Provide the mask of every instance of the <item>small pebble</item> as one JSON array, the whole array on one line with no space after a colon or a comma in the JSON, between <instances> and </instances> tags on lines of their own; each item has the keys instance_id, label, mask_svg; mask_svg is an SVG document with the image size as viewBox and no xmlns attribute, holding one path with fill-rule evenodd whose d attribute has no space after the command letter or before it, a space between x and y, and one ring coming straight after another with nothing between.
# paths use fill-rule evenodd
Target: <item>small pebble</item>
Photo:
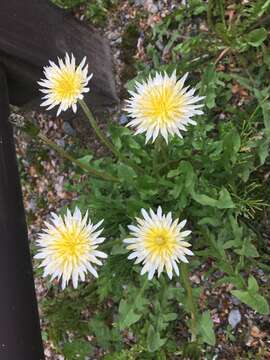
<instances>
[{"instance_id":1,"label":"small pebble","mask_svg":"<svg viewBox=\"0 0 270 360\"><path fill-rule=\"evenodd\" d=\"M135 0L134 3L135 6L143 6L144 4L144 0Z\"/></svg>"},{"instance_id":2,"label":"small pebble","mask_svg":"<svg viewBox=\"0 0 270 360\"><path fill-rule=\"evenodd\" d=\"M63 148L65 147L65 143L64 139L58 139L55 141L57 144L57 145Z\"/></svg>"},{"instance_id":3,"label":"small pebble","mask_svg":"<svg viewBox=\"0 0 270 360\"><path fill-rule=\"evenodd\" d=\"M158 11L158 6L152 1L154 0L145 0L144 5L144 9L149 12L153 14L157 13Z\"/></svg>"},{"instance_id":4,"label":"small pebble","mask_svg":"<svg viewBox=\"0 0 270 360\"><path fill-rule=\"evenodd\" d=\"M126 115L125 114L121 114L119 120L120 125L124 125L123 126L127 124L129 121Z\"/></svg>"},{"instance_id":5,"label":"small pebble","mask_svg":"<svg viewBox=\"0 0 270 360\"><path fill-rule=\"evenodd\" d=\"M70 136L74 136L76 133L76 132L72 126L71 126L69 122L65 121L63 124L63 130L66 134Z\"/></svg>"},{"instance_id":6,"label":"small pebble","mask_svg":"<svg viewBox=\"0 0 270 360\"><path fill-rule=\"evenodd\" d=\"M241 320L241 314L239 310L237 309L232 309L229 314L228 321L232 328L234 329L238 324Z\"/></svg>"}]
</instances>

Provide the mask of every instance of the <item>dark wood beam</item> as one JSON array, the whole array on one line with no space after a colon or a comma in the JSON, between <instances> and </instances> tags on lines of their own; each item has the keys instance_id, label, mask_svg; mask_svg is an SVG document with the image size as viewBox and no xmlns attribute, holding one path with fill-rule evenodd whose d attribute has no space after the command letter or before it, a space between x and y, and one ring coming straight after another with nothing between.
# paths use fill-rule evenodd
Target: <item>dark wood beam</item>
<instances>
[{"instance_id":1,"label":"dark wood beam","mask_svg":"<svg viewBox=\"0 0 270 360\"><path fill-rule=\"evenodd\" d=\"M37 99L34 104L40 105L40 95L38 88L37 81L43 76L42 71L43 66L48 64L48 60L56 61L58 57L64 57L66 52L73 53L78 61L87 56L90 72L95 74L90 84L91 91L86 96L86 101L94 108L101 108L114 105L119 101L116 93L112 68L112 64L109 44L94 28L77 21L71 14L51 4L49 0L1 0L0 19L0 62L4 66L7 76L10 102L15 105L21 106L31 101L33 106L33 99Z\"/></svg>"},{"instance_id":2,"label":"dark wood beam","mask_svg":"<svg viewBox=\"0 0 270 360\"><path fill-rule=\"evenodd\" d=\"M8 120L9 112L9 108L8 87L5 73L0 65L0 282L1 286L0 303L0 360L44 360L36 298L35 295L34 284L27 232L19 175L18 170L12 129Z\"/></svg>"}]
</instances>

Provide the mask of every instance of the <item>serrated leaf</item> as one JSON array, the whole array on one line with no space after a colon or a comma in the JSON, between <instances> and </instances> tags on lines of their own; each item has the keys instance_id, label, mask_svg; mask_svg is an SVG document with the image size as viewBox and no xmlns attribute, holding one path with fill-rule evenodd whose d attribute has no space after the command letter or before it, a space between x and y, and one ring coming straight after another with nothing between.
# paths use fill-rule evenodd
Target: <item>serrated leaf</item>
<instances>
[{"instance_id":1,"label":"serrated leaf","mask_svg":"<svg viewBox=\"0 0 270 360\"><path fill-rule=\"evenodd\" d=\"M206 105L209 109L211 109L215 106L216 92L216 88L219 78L219 74L215 71L215 67L214 64L209 64L204 73L204 75L202 81L202 90L204 91L205 99L204 101Z\"/></svg>"},{"instance_id":2,"label":"serrated leaf","mask_svg":"<svg viewBox=\"0 0 270 360\"><path fill-rule=\"evenodd\" d=\"M131 149L140 150L141 148L140 144L131 137L129 137L128 140L128 144Z\"/></svg>"},{"instance_id":3,"label":"serrated leaf","mask_svg":"<svg viewBox=\"0 0 270 360\"><path fill-rule=\"evenodd\" d=\"M164 321L168 322L173 321L177 319L177 314L175 313L169 313L162 315L162 316L164 320Z\"/></svg>"},{"instance_id":4,"label":"serrated leaf","mask_svg":"<svg viewBox=\"0 0 270 360\"><path fill-rule=\"evenodd\" d=\"M211 207L215 207L219 209L225 209L234 208L235 206L228 191L224 188L223 187L219 194L219 198L218 199L214 199L207 195L203 194L199 194L193 193L192 195L193 199L202 205L206 205Z\"/></svg>"},{"instance_id":5,"label":"serrated leaf","mask_svg":"<svg viewBox=\"0 0 270 360\"><path fill-rule=\"evenodd\" d=\"M147 336L147 345L148 349L150 352L154 352L156 351L164 345L167 340L168 339L162 339L159 332L155 331L154 327L151 324L148 329Z\"/></svg>"},{"instance_id":6,"label":"serrated leaf","mask_svg":"<svg viewBox=\"0 0 270 360\"><path fill-rule=\"evenodd\" d=\"M90 161L94 158L93 157L92 155L86 155L82 157L77 160L84 165L89 165Z\"/></svg>"},{"instance_id":7,"label":"serrated leaf","mask_svg":"<svg viewBox=\"0 0 270 360\"><path fill-rule=\"evenodd\" d=\"M261 103L261 105L263 116L264 124L267 131L269 131L270 129L270 102L268 101L266 102Z\"/></svg>"},{"instance_id":8,"label":"serrated leaf","mask_svg":"<svg viewBox=\"0 0 270 360\"><path fill-rule=\"evenodd\" d=\"M236 160L236 155L240 149L241 145L241 139L239 134L237 130L235 129L230 130L225 136L223 141L224 157L225 162L227 163L231 160L234 164Z\"/></svg>"},{"instance_id":9,"label":"serrated leaf","mask_svg":"<svg viewBox=\"0 0 270 360\"><path fill-rule=\"evenodd\" d=\"M90 322L89 325L90 330L95 334L97 341L98 345L106 349L110 346L110 342L111 338L110 330L109 328L103 320L97 316L95 317L93 317Z\"/></svg>"},{"instance_id":10,"label":"serrated leaf","mask_svg":"<svg viewBox=\"0 0 270 360\"><path fill-rule=\"evenodd\" d=\"M214 330L213 323L210 313L210 311L205 311L202 315L199 323L200 333L204 342L212 346L214 346L216 342L215 334Z\"/></svg>"},{"instance_id":11,"label":"serrated leaf","mask_svg":"<svg viewBox=\"0 0 270 360\"><path fill-rule=\"evenodd\" d=\"M264 27L257 29L256 29L252 31L246 36L246 40L250 46L257 47L261 45L267 37L267 32Z\"/></svg>"},{"instance_id":12,"label":"serrated leaf","mask_svg":"<svg viewBox=\"0 0 270 360\"><path fill-rule=\"evenodd\" d=\"M131 182L137 175L134 170L130 167L124 164L119 164L117 167L118 176L119 178L128 182Z\"/></svg>"},{"instance_id":13,"label":"serrated leaf","mask_svg":"<svg viewBox=\"0 0 270 360\"><path fill-rule=\"evenodd\" d=\"M120 330L127 328L138 321L141 318L142 314L139 314L135 313L133 304L128 304L125 300L121 300L120 302L119 309L119 322Z\"/></svg>"},{"instance_id":14,"label":"serrated leaf","mask_svg":"<svg viewBox=\"0 0 270 360\"><path fill-rule=\"evenodd\" d=\"M217 205L217 200L212 198L207 195L203 194L195 194L195 192L192 196L194 200L201 204L202 205L210 206L212 207L216 207Z\"/></svg>"},{"instance_id":15,"label":"serrated leaf","mask_svg":"<svg viewBox=\"0 0 270 360\"><path fill-rule=\"evenodd\" d=\"M220 209L227 209L234 208L235 206L231 198L230 193L226 190L228 189L222 188L219 194L219 197L217 207Z\"/></svg>"},{"instance_id":16,"label":"serrated leaf","mask_svg":"<svg viewBox=\"0 0 270 360\"><path fill-rule=\"evenodd\" d=\"M267 141L262 141L257 148L258 155L260 159L260 165L263 165L269 154L269 142Z\"/></svg>"},{"instance_id":17,"label":"serrated leaf","mask_svg":"<svg viewBox=\"0 0 270 360\"><path fill-rule=\"evenodd\" d=\"M269 305L267 301L264 297L257 293L252 293L248 291L236 290L232 290L231 292L233 296L237 297L238 299L259 313L264 315L268 315L269 313Z\"/></svg>"},{"instance_id":18,"label":"serrated leaf","mask_svg":"<svg viewBox=\"0 0 270 360\"><path fill-rule=\"evenodd\" d=\"M223 246L224 249L228 249L232 248L239 247L240 244L241 246L241 242L238 241L240 240L230 240L226 242L225 242Z\"/></svg>"},{"instance_id":19,"label":"serrated leaf","mask_svg":"<svg viewBox=\"0 0 270 360\"><path fill-rule=\"evenodd\" d=\"M243 245L242 248L234 250L238 255L241 255L247 257L254 258L259 256L259 254L256 248L250 241L246 241Z\"/></svg>"}]
</instances>

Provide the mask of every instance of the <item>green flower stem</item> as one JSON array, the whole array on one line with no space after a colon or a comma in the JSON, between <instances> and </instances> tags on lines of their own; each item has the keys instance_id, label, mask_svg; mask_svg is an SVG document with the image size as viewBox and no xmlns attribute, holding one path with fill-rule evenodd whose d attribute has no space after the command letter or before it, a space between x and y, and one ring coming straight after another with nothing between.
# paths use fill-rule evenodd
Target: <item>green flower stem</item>
<instances>
[{"instance_id":1,"label":"green flower stem","mask_svg":"<svg viewBox=\"0 0 270 360\"><path fill-rule=\"evenodd\" d=\"M75 158L56 143L41 133L39 127L35 125L30 121L28 119L24 119L23 123L21 124L15 122L11 122L14 123L12 124L22 128L20 129L33 139L39 139L48 146L58 153L61 157L70 161L85 171L93 177L108 181L118 182L119 179L104 172L94 169L88 165L83 163L79 160Z\"/></svg>"},{"instance_id":2,"label":"green flower stem","mask_svg":"<svg viewBox=\"0 0 270 360\"><path fill-rule=\"evenodd\" d=\"M161 136L159 135L155 142L154 147L153 165L153 169L156 176L159 176L161 168L162 168L165 166L167 166L168 162L166 151L166 149L164 146L164 142L165 142Z\"/></svg>"},{"instance_id":3,"label":"green flower stem","mask_svg":"<svg viewBox=\"0 0 270 360\"><path fill-rule=\"evenodd\" d=\"M214 31L214 26L212 18L213 2L213 0L209 0L208 2L207 13L207 21L209 29Z\"/></svg>"},{"instance_id":4,"label":"green flower stem","mask_svg":"<svg viewBox=\"0 0 270 360\"><path fill-rule=\"evenodd\" d=\"M154 146L153 163L153 169L155 176L159 177L159 138L157 138L155 143Z\"/></svg>"},{"instance_id":5,"label":"green flower stem","mask_svg":"<svg viewBox=\"0 0 270 360\"><path fill-rule=\"evenodd\" d=\"M70 153L66 152L63 148L58 145L53 141L48 138L43 134L42 133L38 133L38 137L41 141L54 150L58 153L61 157L70 161L88 173L92 176L103 180L116 182L119 181L117 178L110 175L104 172L102 172L92 168L86 164L84 164L77 159L73 157Z\"/></svg>"},{"instance_id":6,"label":"green flower stem","mask_svg":"<svg viewBox=\"0 0 270 360\"><path fill-rule=\"evenodd\" d=\"M79 103L81 106L91 126L94 130L96 134L100 140L117 158L121 158L121 155L114 146L107 138L100 129L91 110L83 100L79 100Z\"/></svg>"},{"instance_id":7,"label":"green flower stem","mask_svg":"<svg viewBox=\"0 0 270 360\"><path fill-rule=\"evenodd\" d=\"M118 151L112 143L111 143L100 129L91 110L83 100L79 100L79 103L81 106L91 126L102 143L112 152L115 157L119 159L124 163L131 167L137 172L142 173L142 171L139 167L124 156Z\"/></svg>"},{"instance_id":8,"label":"green flower stem","mask_svg":"<svg viewBox=\"0 0 270 360\"><path fill-rule=\"evenodd\" d=\"M180 268L181 266L181 275L184 287L186 291L187 295L187 299L188 305L191 315L191 341L195 343L197 336L197 317L196 319L197 312L193 297L193 294L191 284L189 279L188 268L186 263L181 263Z\"/></svg>"},{"instance_id":9,"label":"green flower stem","mask_svg":"<svg viewBox=\"0 0 270 360\"><path fill-rule=\"evenodd\" d=\"M223 26L224 24L225 29L227 28L226 24L225 17L224 9L223 0L218 0L218 4L220 13L222 20Z\"/></svg>"}]
</instances>

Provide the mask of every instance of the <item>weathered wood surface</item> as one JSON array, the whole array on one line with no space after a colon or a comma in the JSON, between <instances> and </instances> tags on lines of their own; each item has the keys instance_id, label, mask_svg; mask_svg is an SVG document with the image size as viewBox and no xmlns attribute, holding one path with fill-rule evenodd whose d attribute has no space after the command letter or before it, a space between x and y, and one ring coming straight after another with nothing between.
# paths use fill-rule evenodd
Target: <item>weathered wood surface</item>
<instances>
[{"instance_id":1,"label":"weathered wood surface","mask_svg":"<svg viewBox=\"0 0 270 360\"><path fill-rule=\"evenodd\" d=\"M66 52L73 53L78 61L87 56L90 72L94 73L91 83L91 92L86 95L86 101L93 107L103 108L117 103L118 99L116 94L112 68L110 49L106 40L94 29L79 22L69 13L56 7L47 0L1 0L0 11L0 61L4 66L7 76L10 100L12 104L21 106L40 96L36 82L42 77L42 67L48 64L48 59L56 61L58 57L64 57ZM41 102L36 100L35 105Z\"/></svg>"},{"instance_id":2,"label":"weathered wood surface","mask_svg":"<svg viewBox=\"0 0 270 360\"><path fill-rule=\"evenodd\" d=\"M0 297L0 360L43 360L43 353L38 314L34 288L34 284L31 261L27 236L27 229L25 219L19 176L18 172L12 128L8 120L9 112L9 105L8 92L5 74L0 65L0 284L1 288Z\"/></svg>"}]
</instances>

